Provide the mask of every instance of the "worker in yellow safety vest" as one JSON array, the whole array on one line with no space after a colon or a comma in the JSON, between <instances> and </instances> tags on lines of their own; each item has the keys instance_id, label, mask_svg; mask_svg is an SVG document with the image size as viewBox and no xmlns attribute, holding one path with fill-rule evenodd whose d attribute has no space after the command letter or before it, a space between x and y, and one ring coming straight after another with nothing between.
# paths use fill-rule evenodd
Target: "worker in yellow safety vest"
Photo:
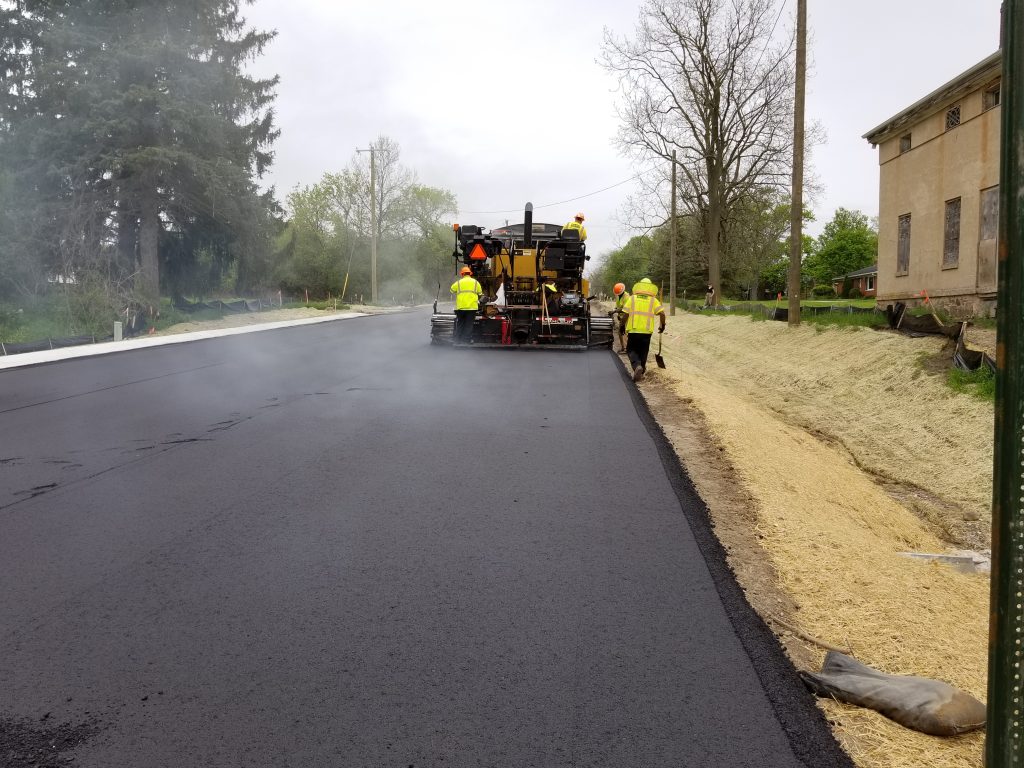
<instances>
[{"instance_id":1,"label":"worker in yellow safety vest","mask_svg":"<svg viewBox=\"0 0 1024 768\"><path fill-rule=\"evenodd\" d=\"M474 320L479 307L479 300L482 293L482 286L472 275L472 270L467 265L460 269L460 278L450 286L450 291L455 297L455 309L456 319L453 339L457 342L471 343Z\"/></svg>"},{"instance_id":2,"label":"worker in yellow safety vest","mask_svg":"<svg viewBox=\"0 0 1024 768\"><path fill-rule=\"evenodd\" d=\"M585 241L587 238L587 233L583 223L584 219L584 215L582 212L578 212L573 220L566 224L563 229L575 230L579 231L579 238L581 242Z\"/></svg>"},{"instance_id":3,"label":"worker in yellow safety vest","mask_svg":"<svg viewBox=\"0 0 1024 768\"><path fill-rule=\"evenodd\" d=\"M618 328L619 348L618 353L623 355L626 354L626 330L625 325L627 317L623 310L623 306L630 300L630 294L626 292L624 283L618 282L613 287L613 292L616 297L615 307L612 313L614 320L617 324Z\"/></svg>"},{"instance_id":4,"label":"worker in yellow safety vest","mask_svg":"<svg viewBox=\"0 0 1024 768\"><path fill-rule=\"evenodd\" d=\"M627 315L626 324L628 339L626 348L628 357L633 369L633 381L639 381L643 378L653 332L655 317L659 318L658 333L662 333L666 326L666 316L662 304L658 298L656 286L647 278L643 278L632 287L632 295L624 305L622 311Z\"/></svg>"}]
</instances>

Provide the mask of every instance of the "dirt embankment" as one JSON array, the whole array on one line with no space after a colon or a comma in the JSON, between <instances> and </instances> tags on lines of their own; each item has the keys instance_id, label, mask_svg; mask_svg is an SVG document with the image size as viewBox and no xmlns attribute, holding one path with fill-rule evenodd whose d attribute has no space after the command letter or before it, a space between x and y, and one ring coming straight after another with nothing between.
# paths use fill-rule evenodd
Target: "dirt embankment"
<instances>
[{"instance_id":1,"label":"dirt embankment","mask_svg":"<svg viewBox=\"0 0 1024 768\"><path fill-rule=\"evenodd\" d=\"M706 500L733 566L753 605L775 626L798 667L817 666L823 656L822 649L791 634L782 623L834 645L850 647L860 660L887 672L943 679L985 700L988 578L901 557L903 551L944 552L952 541L987 548L990 514L993 415L991 405L949 390L939 371L931 372L918 361L942 351L943 340L917 339L868 330L800 328L736 317L683 315L671 318L664 342L667 371L650 366L648 379L640 386ZM871 768L925 766L956 768L981 765L982 736L977 733L948 740L910 732L873 712L830 702L821 702L838 736L859 765Z\"/></svg>"}]
</instances>

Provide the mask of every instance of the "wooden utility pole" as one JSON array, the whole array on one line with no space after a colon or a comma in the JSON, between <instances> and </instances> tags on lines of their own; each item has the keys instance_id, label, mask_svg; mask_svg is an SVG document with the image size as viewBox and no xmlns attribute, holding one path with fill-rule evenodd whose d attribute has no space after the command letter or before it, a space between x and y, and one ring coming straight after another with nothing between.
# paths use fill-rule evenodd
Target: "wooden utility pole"
<instances>
[{"instance_id":1,"label":"wooden utility pole","mask_svg":"<svg viewBox=\"0 0 1024 768\"><path fill-rule=\"evenodd\" d=\"M378 301L377 260L377 213L376 192L375 149L371 143L371 148L364 150L355 150L359 152L369 152L370 156L370 217L371 239L371 304L376 305Z\"/></svg>"},{"instance_id":2,"label":"wooden utility pole","mask_svg":"<svg viewBox=\"0 0 1024 768\"><path fill-rule=\"evenodd\" d=\"M807 15L806 0L798 0L794 116L793 164L791 202L791 240L790 263L788 279L788 325L794 327L800 325L800 303L802 256L803 180L804 152L804 119L806 64L806 37Z\"/></svg>"},{"instance_id":3,"label":"wooden utility pole","mask_svg":"<svg viewBox=\"0 0 1024 768\"><path fill-rule=\"evenodd\" d=\"M672 151L671 192L670 229L670 291L669 295L670 315L675 315L676 277L677 218L677 163L676 150Z\"/></svg>"}]
</instances>

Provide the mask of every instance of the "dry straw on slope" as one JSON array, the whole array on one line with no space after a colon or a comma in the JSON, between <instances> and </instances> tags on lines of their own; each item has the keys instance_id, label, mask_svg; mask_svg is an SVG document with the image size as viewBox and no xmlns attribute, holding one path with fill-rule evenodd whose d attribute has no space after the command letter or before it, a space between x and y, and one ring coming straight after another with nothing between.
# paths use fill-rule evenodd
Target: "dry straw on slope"
<instances>
[{"instance_id":1,"label":"dry straw on slope","mask_svg":"<svg viewBox=\"0 0 1024 768\"><path fill-rule=\"evenodd\" d=\"M674 318L665 339L665 354L676 391L699 408L756 502L759 536L784 588L798 606L794 620L806 633L851 648L860 660L888 673L921 675L945 680L984 700L988 579L901 557L902 550L943 552L945 546L913 512L893 499L857 464L905 483L918 485L937 508L987 512L987 497L991 492L991 406L948 392L942 382L921 372L914 362L922 346L933 352L939 343L865 331L799 329L729 317L704 318L687 315ZM980 766L982 737L977 733L946 740L905 730L876 713L832 702L822 703L838 735L859 765L872 768Z\"/></svg>"}]
</instances>

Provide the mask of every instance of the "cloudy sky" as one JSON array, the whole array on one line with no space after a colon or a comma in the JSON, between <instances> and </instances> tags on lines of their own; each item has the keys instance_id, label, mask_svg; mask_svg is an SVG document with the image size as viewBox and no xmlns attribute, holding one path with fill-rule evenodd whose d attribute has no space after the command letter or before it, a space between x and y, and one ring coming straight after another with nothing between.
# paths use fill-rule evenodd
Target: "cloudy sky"
<instances>
[{"instance_id":1,"label":"cloudy sky","mask_svg":"<svg viewBox=\"0 0 1024 768\"><path fill-rule=\"evenodd\" d=\"M256 0L245 12L253 27L278 30L278 36L252 70L282 76L276 105L281 133L270 178L282 197L295 186L315 183L325 172L343 169L356 149L383 134L400 143L403 163L415 169L422 183L451 189L459 200L458 222L489 227L520 221L526 200L539 207L535 219L564 224L578 209L586 212L590 251L600 254L619 246L635 233L622 220L621 209L632 188L633 166L616 151L614 140L618 127L616 81L598 65L604 29L631 34L638 17L639 0L438 0ZM823 191L815 203L816 232L839 206L877 213L878 157L861 135L998 49L999 0L809 0L810 54L807 117L822 124L828 137L811 158ZM780 26L793 23L797 0L787 0Z\"/></svg>"}]
</instances>

